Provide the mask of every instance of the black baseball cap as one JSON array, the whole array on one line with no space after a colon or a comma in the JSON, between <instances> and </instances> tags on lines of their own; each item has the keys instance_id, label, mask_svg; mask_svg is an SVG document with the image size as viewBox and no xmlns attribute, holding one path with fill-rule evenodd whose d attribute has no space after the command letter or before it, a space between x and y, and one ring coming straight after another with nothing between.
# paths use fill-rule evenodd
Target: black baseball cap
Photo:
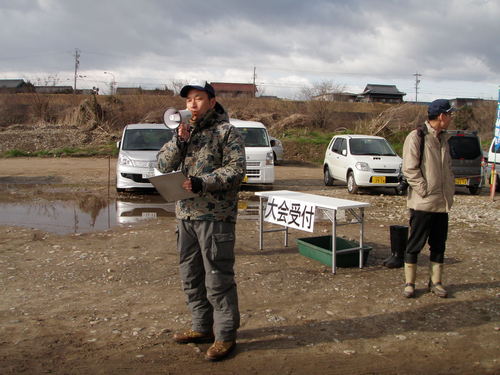
<instances>
[{"instance_id":1,"label":"black baseball cap","mask_svg":"<svg viewBox=\"0 0 500 375\"><path fill-rule=\"evenodd\" d=\"M186 98L188 94L188 92L192 89L194 89L207 92L208 96L211 98L216 97L214 88L206 81L194 80L187 85L186 85L181 89L180 94L181 97Z\"/></svg>"},{"instance_id":2,"label":"black baseball cap","mask_svg":"<svg viewBox=\"0 0 500 375\"><path fill-rule=\"evenodd\" d=\"M456 110L455 109L455 108L451 106L449 100L443 99L437 99L430 103L428 107L428 115L431 116L437 116L442 113L450 113Z\"/></svg>"}]
</instances>

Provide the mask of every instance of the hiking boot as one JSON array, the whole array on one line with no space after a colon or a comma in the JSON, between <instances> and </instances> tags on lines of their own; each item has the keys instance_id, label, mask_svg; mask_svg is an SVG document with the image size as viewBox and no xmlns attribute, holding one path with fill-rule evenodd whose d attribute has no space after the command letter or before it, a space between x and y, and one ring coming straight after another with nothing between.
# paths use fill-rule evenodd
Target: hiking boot
<instances>
[{"instance_id":1,"label":"hiking boot","mask_svg":"<svg viewBox=\"0 0 500 375\"><path fill-rule=\"evenodd\" d=\"M236 341L215 341L211 347L207 350L206 355L206 359L213 361L221 360L222 359L232 352L236 345Z\"/></svg>"},{"instance_id":2,"label":"hiking boot","mask_svg":"<svg viewBox=\"0 0 500 375\"><path fill-rule=\"evenodd\" d=\"M199 332L192 330L188 330L186 331L173 334L173 340L177 343L181 344L194 343L204 343L213 342L214 338L213 332L207 333Z\"/></svg>"}]
</instances>

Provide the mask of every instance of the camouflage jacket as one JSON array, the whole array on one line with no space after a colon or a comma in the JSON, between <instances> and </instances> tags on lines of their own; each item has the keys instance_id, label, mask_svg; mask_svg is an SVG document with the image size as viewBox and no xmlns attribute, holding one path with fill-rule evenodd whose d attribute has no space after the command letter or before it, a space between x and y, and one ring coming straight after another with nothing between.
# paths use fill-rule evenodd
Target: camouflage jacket
<instances>
[{"instance_id":1,"label":"camouflage jacket","mask_svg":"<svg viewBox=\"0 0 500 375\"><path fill-rule=\"evenodd\" d=\"M181 142L176 135L162 147L157 156L158 168L162 173L166 173L181 169L185 176L194 176L202 179L202 190L197 197L176 201L176 215L178 219L236 222L237 212L238 191L246 170L245 159L245 150L243 140L237 129L229 123L228 115L218 102L214 109L209 111L200 121L195 123L189 142Z\"/></svg>"}]
</instances>

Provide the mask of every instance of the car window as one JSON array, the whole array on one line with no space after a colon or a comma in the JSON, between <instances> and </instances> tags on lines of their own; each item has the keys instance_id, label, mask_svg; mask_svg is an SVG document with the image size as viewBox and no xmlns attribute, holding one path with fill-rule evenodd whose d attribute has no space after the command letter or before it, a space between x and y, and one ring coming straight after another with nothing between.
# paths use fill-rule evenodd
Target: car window
<instances>
[{"instance_id":1,"label":"car window","mask_svg":"<svg viewBox=\"0 0 500 375\"><path fill-rule=\"evenodd\" d=\"M366 155L389 156L397 156L389 144L385 139L371 138L354 138L349 140L349 144L350 150L352 155Z\"/></svg>"},{"instance_id":2,"label":"car window","mask_svg":"<svg viewBox=\"0 0 500 375\"><path fill-rule=\"evenodd\" d=\"M461 159L470 160L475 159L483 155L477 138L473 137L455 136L449 137L450 156L454 159Z\"/></svg>"},{"instance_id":3,"label":"car window","mask_svg":"<svg viewBox=\"0 0 500 375\"><path fill-rule=\"evenodd\" d=\"M343 138L336 138L332 147L332 151L336 153L341 153L341 146Z\"/></svg>"},{"instance_id":4,"label":"car window","mask_svg":"<svg viewBox=\"0 0 500 375\"><path fill-rule=\"evenodd\" d=\"M492 143L491 147L490 152L495 153L499 153L500 151L500 143L496 144L494 143L496 142L492 142ZM496 152L495 150L496 147Z\"/></svg>"},{"instance_id":5,"label":"car window","mask_svg":"<svg viewBox=\"0 0 500 375\"><path fill-rule=\"evenodd\" d=\"M270 144L268 139L266 130L262 128L238 128L238 129L242 136L244 141L245 147L269 147Z\"/></svg>"},{"instance_id":6,"label":"car window","mask_svg":"<svg viewBox=\"0 0 500 375\"><path fill-rule=\"evenodd\" d=\"M347 144L346 139L343 138L341 139L340 150L341 155L343 151L346 151L347 153Z\"/></svg>"},{"instance_id":7,"label":"car window","mask_svg":"<svg viewBox=\"0 0 500 375\"><path fill-rule=\"evenodd\" d=\"M173 134L172 130L166 128L162 129L127 129L124 136L123 145L122 149L130 151L143 151L150 150L155 151L160 150L161 147L172 138Z\"/></svg>"}]
</instances>

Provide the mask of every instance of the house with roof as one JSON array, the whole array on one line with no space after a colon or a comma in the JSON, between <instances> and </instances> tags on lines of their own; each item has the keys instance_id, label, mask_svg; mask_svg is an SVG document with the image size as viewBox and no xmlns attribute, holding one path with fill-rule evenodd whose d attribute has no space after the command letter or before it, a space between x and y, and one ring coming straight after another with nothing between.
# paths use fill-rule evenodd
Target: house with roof
<instances>
[{"instance_id":1,"label":"house with roof","mask_svg":"<svg viewBox=\"0 0 500 375\"><path fill-rule=\"evenodd\" d=\"M365 102L372 102L395 103L403 103L403 97L406 93L399 91L395 85L367 84L363 92L358 95L358 101Z\"/></svg>"},{"instance_id":2,"label":"house with roof","mask_svg":"<svg viewBox=\"0 0 500 375\"><path fill-rule=\"evenodd\" d=\"M239 83L210 82L214 89L218 97L231 97L235 98L240 97L255 97L256 95L257 89L255 84Z\"/></svg>"},{"instance_id":3,"label":"house with roof","mask_svg":"<svg viewBox=\"0 0 500 375\"><path fill-rule=\"evenodd\" d=\"M34 88L32 84L28 82L25 82L24 79L0 79L0 93L15 93L32 92Z\"/></svg>"}]
</instances>

